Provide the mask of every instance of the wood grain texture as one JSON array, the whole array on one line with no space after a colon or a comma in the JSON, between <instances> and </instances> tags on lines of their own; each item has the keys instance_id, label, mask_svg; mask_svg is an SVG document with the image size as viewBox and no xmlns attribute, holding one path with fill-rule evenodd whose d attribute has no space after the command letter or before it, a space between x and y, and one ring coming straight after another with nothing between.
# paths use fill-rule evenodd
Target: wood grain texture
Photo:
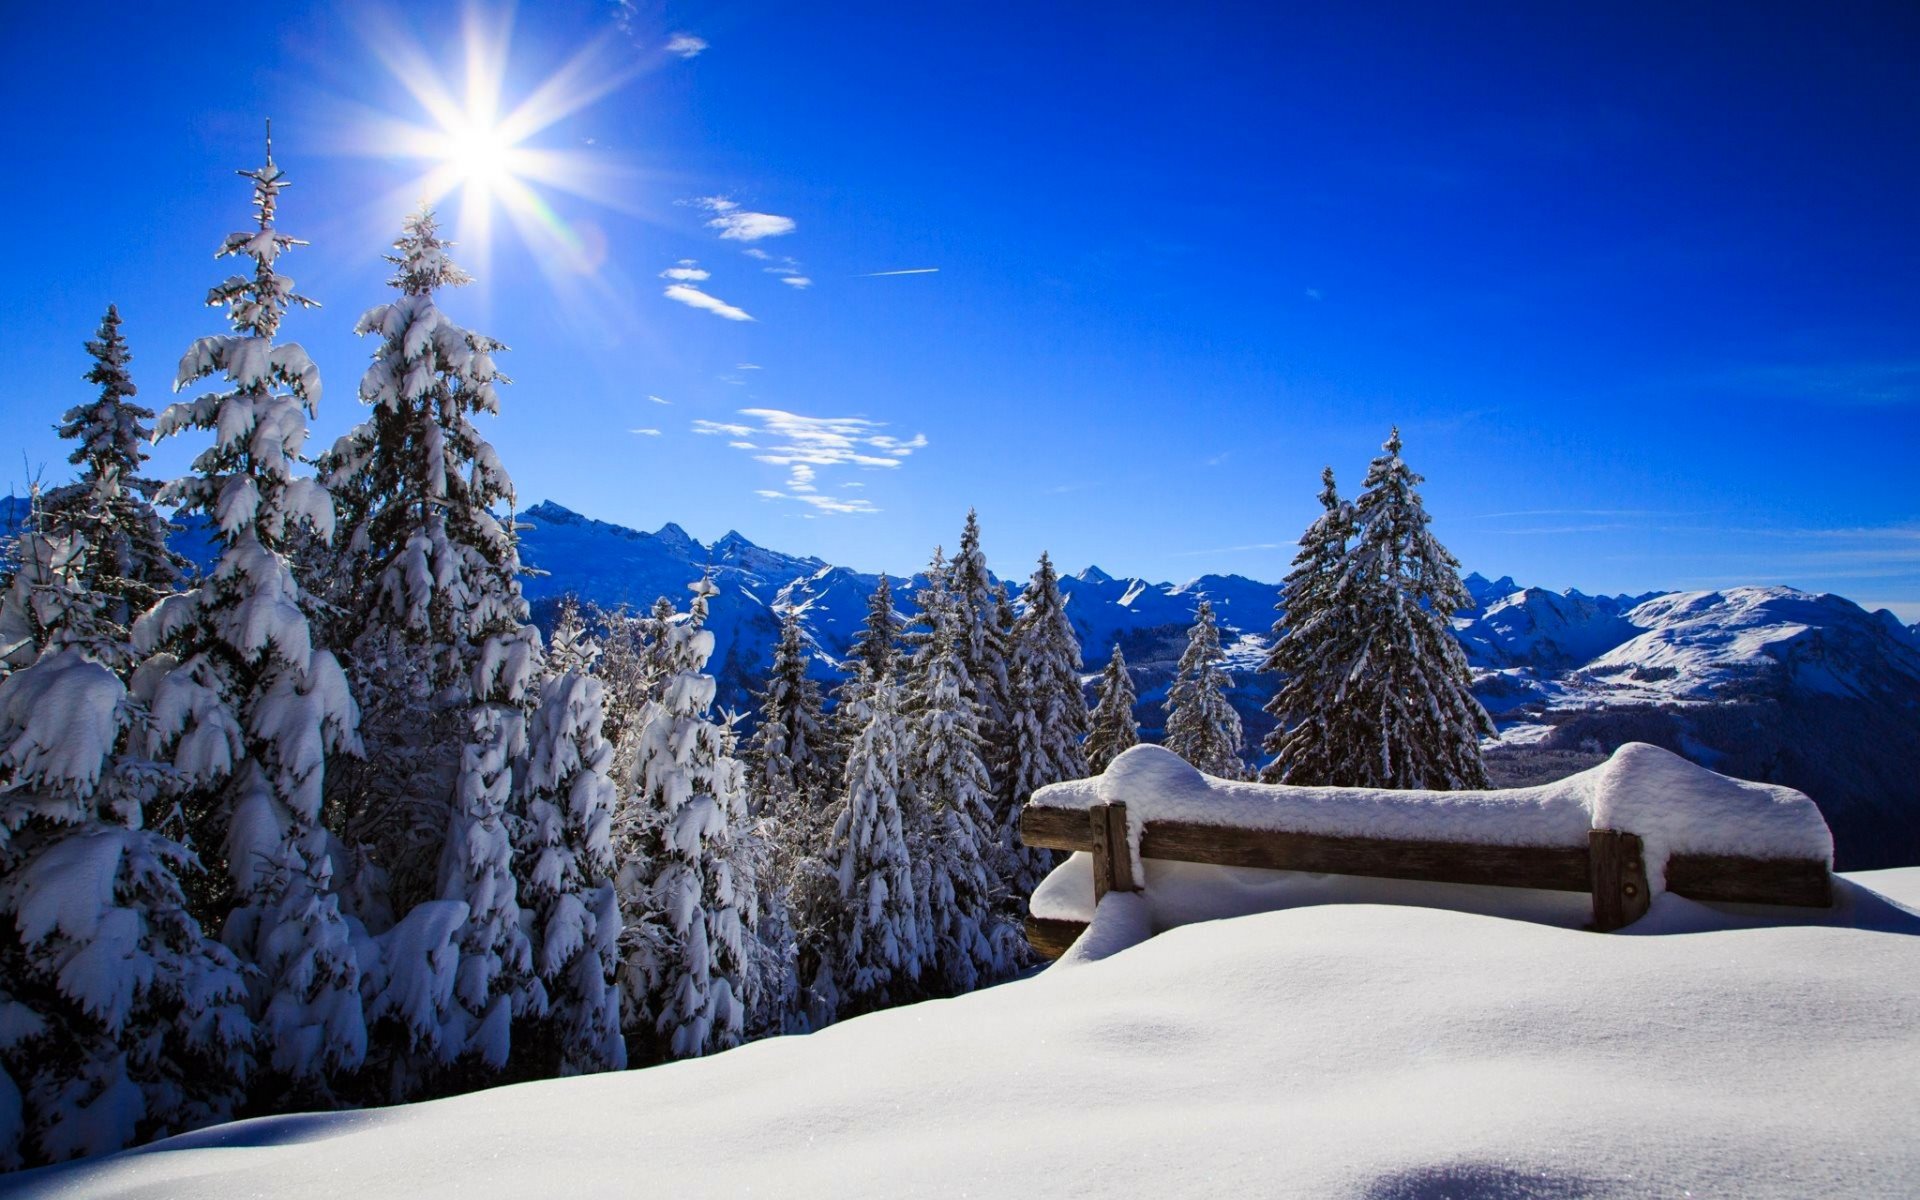
<instances>
[{"instance_id":1,"label":"wood grain texture","mask_svg":"<svg viewBox=\"0 0 1920 1200\"><path fill-rule=\"evenodd\" d=\"M1068 851L1086 851L1092 848L1090 824L1085 810L1037 807L1029 805L1023 809L1020 822L1020 833L1023 844L1028 847Z\"/></svg>"},{"instance_id":2,"label":"wood grain texture","mask_svg":"<svg viewBox=\"0 0 1920 1200\"><path fill-rule=\"evenodd\" d=\"M1142 857L1223 865L1451 883L1577 891L1589 891L1587 847L1524 847L1345 837L1254 830L1181 822L1153 821L1143 832Z\"/></svg>"},{"instance_id":3,"label":"wood grain texture","mask_svg":"<svg viewBox=\"0 0 1920 1200\"><path fill-rule=\"evenodd\" d=\"M1592 830L1589 835L1590 871L1594 930L1601 932L1611 932L1625 927L1645 915L1651 902L1641 838L1635 834L1612 830Z\"/></svg>"},{"instance_id":4,"label":"wood grain texture","mask_svg":"<svg viewBox=\"0 0 1920 1200\"><path fill-rule=\"evenodd\" d=\"M1111 827L1107 805L1095 805L1085 813L1091 845L1091 864L1094 896L1096 908L1108 892L1114 888L1115 878L1113 848L1111 844Z\"/></svg>"},{"instance_id":5,"label":"wood grain texture","mask_svg":"<svg viewBox=\"0 0 1920 1200\"><path fill-rule=\"evenodd\" d=\"M1029 916L1026 920L1025 929L1027 939L1037 953L1049 960L1058 959L1088 927L1086 922L1062 919Z\"/></svg>"},{"instance_id":6,"label":"wood grain texture","mask_svg":"<svg viewBox=\"0 0 1920 1200\"><path fill-rule=\"evenodd\" d=\"M1718 855L1676 854L1669 857L1666 874L1666 890L1693 900L1771 904L1800 907L1823 908L1832 907L1832 878L1826 863L1815 859L1757 859Z\"/></svg>"}]
</instances>

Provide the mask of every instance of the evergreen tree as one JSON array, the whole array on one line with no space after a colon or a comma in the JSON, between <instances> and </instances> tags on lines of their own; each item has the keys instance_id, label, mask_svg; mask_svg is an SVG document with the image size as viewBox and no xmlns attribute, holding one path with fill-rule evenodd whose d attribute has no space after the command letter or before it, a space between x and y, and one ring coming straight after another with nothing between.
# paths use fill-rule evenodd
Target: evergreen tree
<instances>
[{"instance_id":1,"label":"evergreen tree","mask_svg":"<svg viewBox=\"0 0 1920 1200\"><path fill-rule=\"evenodd\" d=\"M596 639L588 632L577 596L571 592L561 598L556 614L553 633L548 643L542 664L547 679L556 679L569 674L587 675L593 673L602 650Z\"/></svg>"},{"instance_id":2,"label":"evergreen tree","mask_svg":"<svg viewBox=\"0 0 1920 1200\"><path fill-rule=\"evenodd\" d=\"M1022 846L1018 834L1019 814L1033 792L1050 783L1085 777L1088 773L1083 744L1088 728L1088 712L1079 680L1080 652L1050 558L1044 553L1022 597L1025 607L1013 626L1010 671L1012 690L1006 763L995 818L1002 862L998 879L1021 907L1052 865L1051 853Z\"/></svg>"},{"instance_id":3,"label":"evergreen tree","mask_svg":"<svg viewBox=\"0 0 1920 1200\"><path fill-rule=\"evenodd\" d=\"M1010 618L1004 625L1000 620L999 597L980 545L980 534L976 511L970 508L950 573L949 588L954 598L962 664L982 720L982 733L990 747L997 744L1006 721L1009 688L1008 669Z\"/></svg>"},{"instance_id":4,"label":"evergreen tree","mask_svg":"<svg viewBox=\"0 0 1920 1200\"><path fill-rule=\"evenodd\" d=\"M705 668L715 646L712 632L704 628L709 600L718 590L708 578L692 584L695 596L687 615L665 631L672 670L641 727L635 769L620 833L619 880L626 935L621 982L629 1001L624 1014L640 1061L698 1056L739 1044L761 980L752 977L749 941L757 926L755 863L758 854L747 825L744 766L733 756L735 739L730 726L707 718L717 685Z\"/></svg>"},{"instance_id":5,"label":"evergreen tree","mask_svg":"<svg viewBox=\"0 0 1920 1200\"><path fill-rule=\"evenodd\" d=\"M1344 678L1330 651L1342 641L1355 606L1351 592L1356 580L1345 571L1348 546L1354 535L1354 511L1339 497L1330 466L1322 471L1321 513L1300 537L1300 548L1282 588L1271 648L1261 670L1280 675L1280 685L1263 710L1277 719L1262 748L1272 759L1259 774L1262 782L1313 785L1331 784L1336 776L1335 731L1340 717L1328 700L1340 691Z\"/></svg>"},{"instance_id":6,"label":"evergreen tree","mask_svg":"<svg viewBox=\"0 0 1920 1200\"><path fill-rule=\"evenodd\" d=\"M109 306L94 339L84 344L95 363L85 378L101 389L95 401L68 409L56 430L61 437L78 442L68 461L82 468L78 481L47 494L43 525L49 532L84 535L90 547L87 589L102 598L106 617L124 626L180 585L190 564L166 546L170 528L151 505L161 484L141 476L151 436L152 411L131 402L137 391L127 370L130 358L116 306Z\"/></svg>"},{"instance_id":7,"label":"evergreen tree","mask_svg":"<svg viewBox=\"0 0 1920 1200\"><path fill-rule=\"evenodd\" d=\"M927 586L917 592L925 632L914 658L904 701L906 729L901 795L903 831L913 868L916 926L920 935L922 988L934 994L962 993L1003 974L1016 959L1014 930L996 917L995 887L987 864L995 852L991 782L982 754L981 714L964 665L965 616L950 586L950 574L936 551Z\"/></svg>"},{"instance_id":8,"label":"evergreen tree","mask_svg":"<svg viewBox=\"0 0 1920 1200\"><path fill-rule=\"evenodd\" d=\"M866 719L848 754L844 780L845 792L834 830L831 857L836 867L841 906L832 953L823 959L823 969L831 970L832 982L816 986L833 997L842 1016L867 1012L910 997L923 956L921 936L916 920L912 863L903 826L900 801L907 734L899 709L899 690L889 672L874 676L854 702Z\"/></svg>"},{"instance_id":9,"label":"evergreen tree","mask_svg":"<svg viewBox=\"0 0 1920 1200\"><path fill-rule=\"evenodd\" d=\"M1166 702L1165 747L1203 772L1224 779L1242 779L1247 772L1241 754L1242 722L1225 695L1231 680L1223 667L1224 657L1210 600L1200 599L1187 646L1177 666Z\"/></svg>"},{"instance_id":10,"label":"evergreen tree","mask_svg":"<svg viewBox=\"0 0 1920 1200\"><path fill-rule=\"evenodd\" d=\"M84 535L41 534L39 521L32 519L10 539L15 548L10 555L14 568L0 603L0 676L31 665L49 646L78 637L88 640L112 639L113 627L101 613L102 599L87 588L88 548Z\"/></svg>"},{"instance_id":11,"label":"evergreen tree","mask_svg":"<svg viewBox=\"0 0 1920 1200\"><path fill-rule=\"evenodd\" d=\"M276 268L281 255L300 242L274 227L278 197L287 180L269 153L264 166L241 174L252 182L257 226L228 235L218 254L252 259L252 275L234 275L211 290L208 303L226 308L233 333L199 338L180 361L176 390L218 373L229 386L169 407L158 419L161 437L193 427L214 434L214 444L195 459L194 473L167 486L159 499L206 515L220 547L219 561L197 588L165 598L135 625L135 644L149 658L134 679L152 714L150 752L169 759L186 787L183 808L193 847L222 867L191 900L195 915L210 925L223 922L222 939L254 967L251 1002L271 1069L325 1095L327 1076L359 1066L366 1047L358 962L332 888L333 862L320 811L328 757L360 753L356 709L344 674L331 653L314 646L303 594L288 565L288 541L303 522L323 539L333 532L332 498L319 481L294 475L320 389L318 371L302 348L273 341L288 305L312 306Z\"/></svg>"},{"instance_id":12,"label":"evergreen tree","mask_svg":"<svg viewBox=\"0 0 1920 1200\"><path fill-rule=\"evenodd\" d=\"M1134 685L1120 646L1116 643L1102 676L1097 703L1090 717L1090 731L1086 745L1089 771L1100 773L1121 753L1138 743L1138 724L1133 711L1137 701Z\"/></svg>"},{"instance_id":13,"label":"evergreen tree","mask_svg":"<svg viewBox=\"0 0 1920 1200\"><path fill-rule=\"evenodd\" d=\"M756 813L781 814L825 803L828 780L828 743L819 685L809 677L807 646L797 607L789 605L781 613L781 629L765 690L760 694L760 723L749 746L750 792Z\"/></svg>"},{"instance_id":14,"label":"evergreen tree","mask_svg":"<svg viewBox=\"0 0 1920 1200\"><path fill-rule=\"evenodd\" d=\"M517 580L520 566L509 522L496 512L511 503L512 484L498 456L473 423L474 415L499 411L498 341L459 326L438 305L438 292L471 282L450 257L430 209L406 217L388 260L397 297L364 313L355 331L379 342L358 389L368 418L337 441L321 463L342 504L342 549L329 571L338 626L352 638L347 664L362 707L367 766L339 777L330 795L344 839L365 849L386 880L393 913L445 890L435 867L451 821L492 818L450 811L451 796L482 803L494 790L473 779L456 784L525 733L513 727L530 705L529 685L537 654ZM496 701L515 712L475 712ZM362 914L377 925L384 915Z\"/></svg>"},{"instance_id":15,"label":"evergreen tree","mask_svg":"<svg viewBox=\"0 0 1920 1200\"><path fill-rule=\"evenodd\" d=\"M178 789L179 776L146 757L148 708L120 682L133 651L121 630L96 612L111 600L84 594L79 570L48 578L45 589L65 591L63 621L32 662L0 682L0 1028L0 1169L102 1152L229 1118L242 1097L253 1037L241 964L227 948L205 935L188 909L178 874L192 865L189 851L147 823ZM30 531L23 560L74 559L70 539Z\"/></svg>"},{"instance_id":16,"label":"evergreen tree","mask_svg":"<svg viewBox=\"0 0 1920 1200\"><path fill-rule=\"evenodd\" d=\"M1402 443L1396 428L1371 466L1353 512L1359 530L1343 567L1353 593L1351 621L1332 643L1331 663L1344 671L1340 688L1328 698L1334 712L1332 783L1351 786L1449 789L1487 787L1478 738L1494 733L1492 722L1471 691L1471 671L1449 625L1454 612L1472 602L1459 578L1457 560L1429 533L1430 518L1416 489L1422 481L1401 459Z\"/></svg>"},{"instance_id":17,"label":"evergreen tree","mask_svg":"<svg viewBox=\"0 0 1920 1200\"><path fill-rule=\"evenodd\" d=\"M865 729L868 719L860 704L866 690L882 677L896 677L904 626L894 608L892 586L887 576L882 572L875 591L870 594L867 614L861 631L855 635L847 658L843 664L848 676L835 691L834 725L837 753L834 765L843 777L846 756Z\"/></svg>"},{"instance_id":18,"label":"evergreen tree","mask_svg":"<svg viewBox=\"0 0 1920 1200\"><path fill-rule=\"evenodd\" d=\"M612 877L614 866L610 824L617 790L608 775L614 751L601 735L603 687L593 676L570 671L546 681L533 726L527 809L518 859L524 876L523 891L533 927L535 969L549 1000L545 1033L554 1061L541 1066L564 1075L625 1068L626 1060L615 975L619 955L620 913Z\"/></svg>"}]
</instances>

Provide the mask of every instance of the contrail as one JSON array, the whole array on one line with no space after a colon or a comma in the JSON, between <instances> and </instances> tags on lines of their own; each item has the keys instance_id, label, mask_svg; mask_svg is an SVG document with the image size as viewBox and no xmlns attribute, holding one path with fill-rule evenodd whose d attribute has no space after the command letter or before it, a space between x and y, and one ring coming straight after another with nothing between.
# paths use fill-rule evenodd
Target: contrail
<instances>
[{"instance_id":1,"label":"contrail","mask_svg":"<svg viewBox=\"0 0 1920 1200\"><path fill-rule=\"evenodd\" d=\"M939 273L940 268L916 268L876 272L857 276L863 278Z\"/></svg>"}]
</instances>

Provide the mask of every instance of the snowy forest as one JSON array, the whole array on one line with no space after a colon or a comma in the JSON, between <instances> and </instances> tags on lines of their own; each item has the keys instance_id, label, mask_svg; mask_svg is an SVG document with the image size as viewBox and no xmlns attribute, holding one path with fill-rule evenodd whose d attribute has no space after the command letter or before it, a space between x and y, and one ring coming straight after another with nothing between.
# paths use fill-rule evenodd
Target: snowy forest
<instances>
[{"instance_id":1,"label":"snowy forest","mask_svg":"<svg viewBox=\"0 0 1920 1200\"><path fill-rule=\"evenodd\" d=\"M1022 931L1027 899L1053 862L1017 838L1019 808L1038 787L1097 773L1138 740L1134 684L1120 650L1090 682L1048 557L1016 598L990 573L972 512L950 557L936 548L906 613L883 578L837 684L826 694L806 668L815 653L791 607L753 714L716 711L707 579L642 611L564 604L549 638L529 621L507 466L475 422L503 404L502 343L452 321L440 298L468 281L428 209L407 218L389 253L393 294L356 321L372 357L357 389L366 420L317 454L306 438L323 389L316 366L281 326L313 306L282 268L302 242L278 228L284 174L269 155L247 178L254 219L218 247L238 268L207 293L229 325L185 348L174 387L188 396L156 413L137 402L119 313L110 306L87 347L92 395L60 419L78 477L34 492L29 518L8 543L0 654L0 1161L12 1168L104 1152L245 1115L397 1103L519 1080L641 1067L1006 980L1034 965ZM1214 611L1202 601L1167 701L1165 745L1218 778L1408 788L1484 787L1479 738L1492 731L1447 618L1469 603L1452 556L1435 541L1396 429L1350 502L1327 473L1272 630L1276 730L1253 755L1232 705ZM206 521L218 559L202 572L168 547L169 514ZM183 479L145 477L149 443L174 436L204 445Z\"/></svg>"}]
</instances>

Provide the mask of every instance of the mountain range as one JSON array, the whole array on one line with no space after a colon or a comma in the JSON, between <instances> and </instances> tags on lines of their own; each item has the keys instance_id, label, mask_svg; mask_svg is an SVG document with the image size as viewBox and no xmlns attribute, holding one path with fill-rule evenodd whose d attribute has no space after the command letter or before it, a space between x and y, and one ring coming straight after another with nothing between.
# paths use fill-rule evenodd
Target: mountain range
<instances>
[{"instance_id":1,"label":"mountain range","mask_svg":"<svg viewBox=\"0 0 1920 1200\"><path fill-rule=\"evenodd\" d=\"M1474 573L1464 579L1474 604L1456 615L1455 631L1474 670L1476 694L1498 723L1498 739L1488 742L1488 770L1499 787L1537 783L1593 765L1624 741L1649 741L1730 775L1794 786L1817 801L1834 833L1842 870L1920 864L1920 629L1842 597L1775 586L1611 596L1551 591ZM767 673L783 608L795 605L815 651L810 669L825 686L834 684L880 576L758 546L735 531L705 545L671 522L650 533L599 521L547 500L520 514L522 557L532 571L523 584L538 623L548 630L564 594L602 607L646 607L662 594L684 606L688 585L709 571L721 590L710 606L719 705L752 719L754 693ZM1122 648L1135 679L1143 737L1159 736L1167 687L1201 597L1212 601L1235 683L1229 695L1245 722L1250 759L1274 722L1262 710L1277 681L1257 670L1269 647L1279 586L1237 575L1204 575L1180 584L1117 576L1091 565L1059 581L1083 649L1088 690L1116 644ZM176 538L177 549L204 564L213 550L198 522L188 521ZM910 612L917 577L893 579L899 608ZM1008 578L1023 581L1027 571L1001 563Z\"/></svg>"}]
</instances>

